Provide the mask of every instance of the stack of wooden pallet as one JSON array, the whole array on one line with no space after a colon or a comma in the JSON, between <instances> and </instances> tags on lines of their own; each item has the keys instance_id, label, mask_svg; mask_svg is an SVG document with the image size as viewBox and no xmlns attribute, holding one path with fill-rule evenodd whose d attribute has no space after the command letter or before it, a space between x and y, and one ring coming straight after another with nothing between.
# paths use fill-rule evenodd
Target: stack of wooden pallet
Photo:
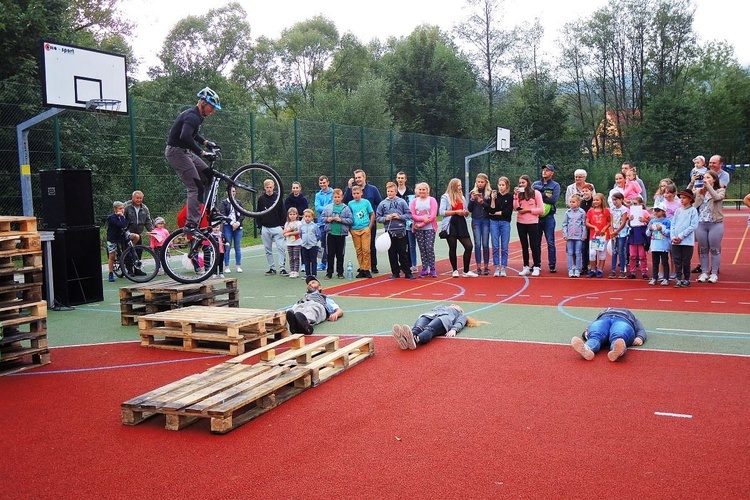
<instances>
[{"instance_id":1,"label":"stack of wooden pallet","mask_svg":"<svg viewBox=\"0 0 750 500\"><path fill-rule=\"evenodd\" d=\"M374 352L373 338L362 338L340 347L338 337L327 337L305 346L304 336L296 334L266 345L255 350L228 360L202 373L192 375L122 403L122 424L135 425L154 415L161 414L166 415L166 429L178 430L200 419L210 419L211 432L224 434L279 405L302 392L323 382L372 356ZM256 355L259 359L253 364L244 364Z\"/></svg>"},{"instance_id":2,"label":"stack of wooden pallet","mask_svg":"<svg viewBox=\"0 0 750 500\"><path fill-rule=\"evenodd\" d=\"M0 375L19 371L45 364L50 362L46 328L47 304L42 299L42 278L43 272L41 242L35 217L16 217L0 216Z\"/></svg>"},{"instance_id":3,"label":"stack of wooden pallet","mask_svg":"<svg viewBox=\"0 0 750 500\"><path fill-rule=\"evenodd\" d=\"M142 346L188 351L236 355L244 353L248 346L252 348L264 346L269 338L288 336L285 312L274 310L217 307L213 306L192 306L141 316L138 320Z\"/></svg>"},{"instance_id":4,"label":"stack of wooden pallet","mask_svg":"<svg viewBox=\"0 0 750 500\"><path fill-rule=\"evenodd\" d=\"M121 325L125 326L137 324L139 316L195 305L214 306L239 307L239 290L236 278L212 278L204 282L192 284L179 283L173 280L158 280L143 284L133 285L120 288Z\"/></svg>"}]
</instances>

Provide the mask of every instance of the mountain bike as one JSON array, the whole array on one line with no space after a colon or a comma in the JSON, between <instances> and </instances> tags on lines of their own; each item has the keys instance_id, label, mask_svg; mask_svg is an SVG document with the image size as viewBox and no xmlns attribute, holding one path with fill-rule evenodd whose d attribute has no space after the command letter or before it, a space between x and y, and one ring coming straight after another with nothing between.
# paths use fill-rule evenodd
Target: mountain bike
<instances>
[{"instance_id":1,"label":"mountain bike","mask_svg":"<svg viewBox=\"0 0 750 500\"><path fill-rule=\"evenodd\" d=\"M169 251L164 254L162 264L167 275L180 283L198 283L208 279L214 274L219 262L218 241L212 233L213 228L223 223L228 223L229 219L218 212L217 203L220 181L227 183L227 196L234 209L248 217L256 218L268 213L281 203L283 192L282 182L277 172L267 165L255 163L245 165L237 169L231 176L214 169L214 163L221 158L220 149L216 148L203 158L208 159L212 179L200 217L202 226L206 219L209 224L187 234L183 227L173 231L166 239L164 245ZM263 182L270 177L275 183L275 200L268 208L259 211L253 208L257 206L257 197L264 193Z\"/></svg>"}]
</instances>

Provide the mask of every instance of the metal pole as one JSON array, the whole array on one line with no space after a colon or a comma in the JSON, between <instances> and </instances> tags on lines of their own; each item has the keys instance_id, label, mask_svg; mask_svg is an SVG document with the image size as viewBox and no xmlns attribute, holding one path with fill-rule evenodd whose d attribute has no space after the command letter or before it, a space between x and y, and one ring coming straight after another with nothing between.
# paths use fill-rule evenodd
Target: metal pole
<instances>
[{"instance_id":1,"label":"metal pole","mask_svg":"<svg viewBox=\"0 0 750 500\"><path fill-rule=\"evenodd\" d=\"M132 97L128 96L128 112L130 131L130 137L131 145L130 143L131 161L131 173L133 181L133 189L138 190L138 174L136 150L135 121Z\"/></svg>"}]
</instances>

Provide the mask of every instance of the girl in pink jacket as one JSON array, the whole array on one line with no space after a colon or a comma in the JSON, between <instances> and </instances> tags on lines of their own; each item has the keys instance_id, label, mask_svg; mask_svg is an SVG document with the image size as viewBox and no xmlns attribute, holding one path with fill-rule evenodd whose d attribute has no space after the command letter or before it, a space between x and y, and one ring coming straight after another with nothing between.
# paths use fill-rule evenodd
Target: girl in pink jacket
<instances>
[{"instance_id":1,"label":"girl in pink jacket","mask_svg":"<svg viewBox=\"0 0 750 500\"><path fill-rule=\"evenodd\" d=\"M529 175L522 175L519 179L518 186L514 188L513 207L517 214L517 229L522 248L523 268L518 274L522 276L540 276L541 241L539 235L538 223L539 217L544 211L544 207L541 193L531 187L531 181ZM529 266L529 245L533 260L533 271Z\"/></svg>"}]
</instances>

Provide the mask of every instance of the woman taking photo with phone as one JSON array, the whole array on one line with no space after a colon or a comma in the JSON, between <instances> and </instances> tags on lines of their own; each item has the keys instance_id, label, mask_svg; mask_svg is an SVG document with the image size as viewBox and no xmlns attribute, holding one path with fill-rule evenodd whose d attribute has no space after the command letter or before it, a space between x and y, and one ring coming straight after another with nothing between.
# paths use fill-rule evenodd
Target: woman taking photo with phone
<instances>
[{"instance_id":1,"label":"woman taking photo with phone","mask_svg":"<svg viewBox=\"0 0 750 500\"><path fill-rule=\"evenodd\" d=\"M517 214L517 230L521 244L524 268L518 274L522 276L540 276L541 243L538 236L538 226L539 216L544 212L544 207L541 193L531 188L531 181L529 175L522 175L519 179L518 185L514 188L513 207ZM531 253L533 261L533 271L529 265L529 247L531 247Z\"/></svg>"}]
</instances>

